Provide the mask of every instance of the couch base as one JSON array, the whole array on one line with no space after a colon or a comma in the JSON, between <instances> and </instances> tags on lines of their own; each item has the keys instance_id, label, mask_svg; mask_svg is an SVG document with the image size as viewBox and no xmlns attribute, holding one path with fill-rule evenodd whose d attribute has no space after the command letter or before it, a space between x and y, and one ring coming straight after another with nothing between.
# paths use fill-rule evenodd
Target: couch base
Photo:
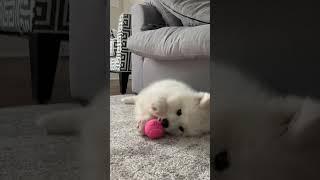
<instances>
[{"instance_id":1,"label":"couch base","mask_svg":"<svg viewBox=\"0 0 320 180\"><path fill-rule=\"evenodd\" d=\"M145 87L151 83L158 80L170 78L182 81L186 83L195 89L201 91L210 91L210 59L197 59L173 61L156 60L148 58L134 58L134 61L132 61L132 92L138 93Z\"/></svg>"}]
</instances>

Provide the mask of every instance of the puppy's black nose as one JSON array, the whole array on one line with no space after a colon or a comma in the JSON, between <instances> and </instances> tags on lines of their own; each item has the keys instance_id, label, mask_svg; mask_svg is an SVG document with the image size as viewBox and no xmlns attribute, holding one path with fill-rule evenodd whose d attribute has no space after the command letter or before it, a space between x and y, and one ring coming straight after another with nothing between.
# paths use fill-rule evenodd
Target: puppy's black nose
<instances>
[{"instance_id":1,"label":"puppy's black nose","mask_svg":"<svg viewBox=\"0 0 320 180\"><path fill-rule=\"evenodd\" d=\"M218 153L214 156L213 165L214 169L217 171L223 171L229 167L230 165L229 159L227 151L223 151Z\"/></svg>"},{"instance_id":2,"label":"puppy's black nose","mask_svg":"<svg viewBox=\"0 0 320 180\"><path fill-rule=\"evenodd\" d=\"M169 121L166 119L162 119L161 123L164 128L168 128L169 124Z\"/></svg>"}]
</instances>

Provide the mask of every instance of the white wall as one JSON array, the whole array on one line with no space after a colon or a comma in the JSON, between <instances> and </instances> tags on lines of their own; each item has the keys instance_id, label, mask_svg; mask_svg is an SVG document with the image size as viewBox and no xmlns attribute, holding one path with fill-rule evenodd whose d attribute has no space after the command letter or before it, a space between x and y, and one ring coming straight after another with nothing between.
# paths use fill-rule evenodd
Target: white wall
<instances>
[{"instance_id":1,"label":"white wall","mask_svg":"<svg viewBox=\"0 0 320 180\"><path fill-rule=\"evenodd\" d=\"M141 3L145 0L123 0L123 11L127 13L129 12L130 8L132 5Z\"/></svg>"},{"instance_id":2,"label":"white wall","mask_svg":"<svg viewBox=\"0 0 320 180\"><path fill-rule=\"evenodd\" d=\"M8 36L0 35L0 57L9 57L16 56L23 57L28 56L28 42L26 39L13 36Z\"/></svg>"},{"instance_id":3,"label":"white wall","mask_svg":"<svg viewBox=\"0 0 320 180\"><path fill-rule=\"evenodd\" d=\"M119 17L120 15L123 11L123 0L111 0L110 3L110 28L115 29L117 30Z\"/></svg>"},{"instance_id":4,"label":"white wall","mask_svg":"<svg viewBox=\"0 0 320 180\"><path fill-rule=\"evenodd\" d=\"M24 37L0 35L0 57L28 57L29 55L29 50L28 39ZM60 55L63 56L67 56L68 54L68 43L66 42L62 42L61 44Z\"/></svg>"},{"instance_id":5,"label":"white wall","mask_svg":"<svg viewBox=\"0 0 320 180\"><path fill-rule=\"evenodd\" d=\"M140 3L141 3L145 0L111 0L110 3L110 28L116 29L117 30L118 23L119 17L121 13L129 13L130 8L133 4Z\"/></svg>"}]
</instances>

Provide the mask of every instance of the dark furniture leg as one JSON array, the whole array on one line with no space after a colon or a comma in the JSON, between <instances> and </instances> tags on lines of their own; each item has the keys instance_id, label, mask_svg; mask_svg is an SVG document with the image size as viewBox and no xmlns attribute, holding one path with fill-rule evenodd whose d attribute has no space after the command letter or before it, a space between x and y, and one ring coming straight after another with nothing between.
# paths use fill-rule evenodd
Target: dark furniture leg
<instances>
[{"instance_id":1,"label":"dark furniture leg","mask_svg":"<svg viewBox=\"0 0 320 180\"><path fill-rule=\"evenodd\" d=\"M127 89L128 77L129 79L130 72L120 72L119 74L120 86L120 90L121 94L125 94Z\"/></svg>"},{"instance_id":2,"label":"dark furniture leg","mask_svg":"<svg viewBox=\"0 0 320 180\"><path fill-rule=\"evenodd\" d=\"M50 34L32 34L29 40L29 46L31 69L32 91L33 98L39 103L42 104L48 103L51 97L55 76L57 62L59 55L60 40L57 36Z\"/></svg>"}]
</instances>

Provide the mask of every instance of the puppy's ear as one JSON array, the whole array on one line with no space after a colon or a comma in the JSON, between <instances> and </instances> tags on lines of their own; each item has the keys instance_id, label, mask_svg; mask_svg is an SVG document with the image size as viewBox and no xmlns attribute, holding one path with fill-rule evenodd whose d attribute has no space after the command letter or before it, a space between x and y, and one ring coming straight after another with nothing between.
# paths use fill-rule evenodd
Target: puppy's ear
<instances>
[{"instance_id":1,"label":"puppy's ear","mask_svg":"<svg viewBox=\"0 0 320 180\"><path fill-rule=\"evenodd\" d=\"M206 92L200 92L198 93L199 101L199 105L201 108L205 108L210 107L210 94Z\"/></svg>"}]
</instances>

